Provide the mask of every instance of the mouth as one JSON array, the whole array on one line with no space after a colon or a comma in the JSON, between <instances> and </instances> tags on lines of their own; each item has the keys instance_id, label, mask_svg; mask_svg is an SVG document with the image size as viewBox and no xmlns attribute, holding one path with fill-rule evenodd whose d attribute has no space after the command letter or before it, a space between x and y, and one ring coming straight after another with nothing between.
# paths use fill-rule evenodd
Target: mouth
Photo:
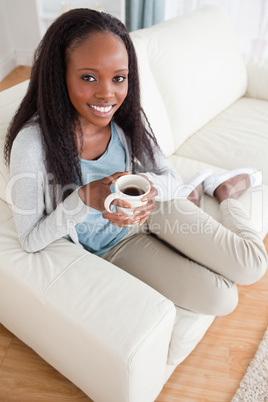
<instances>
[{"instance_id":1,"label":"mouth","mask_svg":"<svg viewBox=\"0 0 268 402\"><path fill-rule=\"evenodd\" d=\"M97 106L97 105L88 104L88 105L93 112L99 116L109 116L112 112L115 106L116 105L101 105Z\"/></svg>"}]
</instances>

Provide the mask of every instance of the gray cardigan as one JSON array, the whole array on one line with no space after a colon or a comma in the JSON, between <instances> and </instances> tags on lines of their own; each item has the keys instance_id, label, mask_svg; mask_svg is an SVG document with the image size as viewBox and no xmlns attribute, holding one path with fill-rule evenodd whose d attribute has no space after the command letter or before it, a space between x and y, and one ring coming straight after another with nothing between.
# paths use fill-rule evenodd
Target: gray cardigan
<instances>
[{"instance_id":1,"label":"gray cardigan","mask_svg":"<svg viewBox=\"0 0 268 402\"><path fill-rule=\"evenodd\" d=\"M75 225L83 222L90 208L84 204L78 194L78 188L74 191L62 202L59 195L54 209L49 187L49 176L46 171L45 162L45 156L39 126L35 124L22 129L13 143L11 154L9 187L16 228L23 250L30 252L35 252L44 248L52 242L62 237L66 237L79 245ZM154 145L157 167L155 169L150 161L144 166L137 162L136 172L145 174L158 190L157 201L172 199L177 188L182 185L182 181L161 151ZM116 126L118 134L126 153L126 170L132 171L130 142L120 127Z\"/></svg>"}]
</instances>

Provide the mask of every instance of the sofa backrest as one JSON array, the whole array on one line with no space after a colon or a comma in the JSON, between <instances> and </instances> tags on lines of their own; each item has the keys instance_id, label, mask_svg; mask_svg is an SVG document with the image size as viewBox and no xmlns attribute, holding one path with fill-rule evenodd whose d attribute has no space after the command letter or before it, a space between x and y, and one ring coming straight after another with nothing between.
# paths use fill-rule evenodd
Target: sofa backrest
<instances>
[{"instance_id":1,"label":"sofa backrest","mask_svg":"<svg viewBox=\"0 0 268 402\"><path fill-rule=\"evenodd\" d=\"M9 179L9 169L5 164L3 151L6 133L9 125L21 101L25 94L28 84L28 80L7 90L0 92L0 198L6 201L6 189L7 183Z\"/></svg>"},{"instance_id":2,"label":"sofa backrest","mask_svg":"<svg viewBox=\"0 0 268 402\"><path fill-rule=\"evenodd\" d=\"M141 85L142 104L160 144L167 156L171 155L187 138L193 134L209 121L245 94L247 85L247 72L236 39L231 23L224 10L214 6L206 6L198 10L164 22L149 28L132 32L131 36L137 52Z\"/></svg>"}]
</instances>

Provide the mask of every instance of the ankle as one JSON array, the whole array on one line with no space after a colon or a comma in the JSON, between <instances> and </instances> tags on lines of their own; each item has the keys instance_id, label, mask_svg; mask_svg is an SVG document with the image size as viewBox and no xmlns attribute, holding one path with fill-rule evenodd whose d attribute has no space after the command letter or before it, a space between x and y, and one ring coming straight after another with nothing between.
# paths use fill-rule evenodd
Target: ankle
<instances>
[{"instance_id":1,"label":"ankle","mask_svg":"<svg viewBox=\"0 0 268 402\"><path fill-rule=\"evenodd\" d=\"M248 175L246 174L243 174L236 176L226 181L221 184L215 189L214 194L213 194L219 203L229 198L238 199L250 186L250 179Z\"/></svg>"},{"instance_id":2,"label":"ankle","mask_svg":"<svg viewBox=\"0 0 268 402\"><path fill-rule=\"evenodd\" d=\"M229 198L233 198L230 195L230 188L225 182L216 188L213 194L215 198L216 198L219 203L219 204L223 201Z\"/></svg>"}]
</instances>

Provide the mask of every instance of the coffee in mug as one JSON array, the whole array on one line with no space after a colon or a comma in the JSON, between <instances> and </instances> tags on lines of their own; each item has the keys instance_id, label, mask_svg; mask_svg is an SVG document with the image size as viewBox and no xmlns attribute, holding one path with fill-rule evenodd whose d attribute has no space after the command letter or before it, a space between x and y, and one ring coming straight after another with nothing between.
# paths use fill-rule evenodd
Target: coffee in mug
<instances>
[{"instance_id":1,"label":"coffee in mug","mask_svg":"<svg viewBox=\"0 0 268 402\"><path fill-rule=\"evenodd\" d=\"M145 194L145 191L139 188L135 187L127 187L121 190L124 194L125 194L129 196L139 196Z\"/></svg>"}]
</instances>

